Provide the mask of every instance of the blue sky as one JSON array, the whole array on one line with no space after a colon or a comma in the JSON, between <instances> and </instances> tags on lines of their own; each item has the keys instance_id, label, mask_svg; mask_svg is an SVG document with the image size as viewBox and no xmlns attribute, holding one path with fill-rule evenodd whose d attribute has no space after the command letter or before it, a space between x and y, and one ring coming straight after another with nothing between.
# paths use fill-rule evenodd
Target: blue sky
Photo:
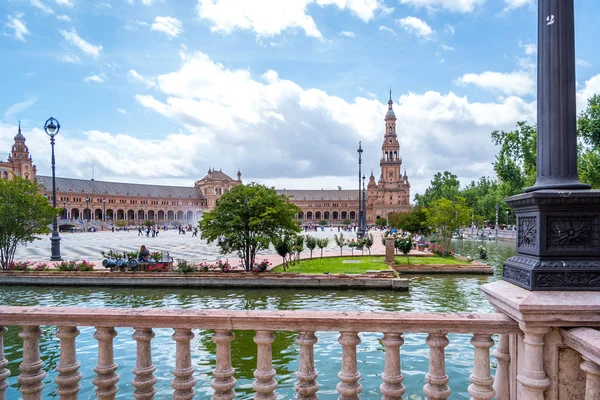
<instances>
[{"instance_id":1,"label":"blue sky","mask_svg":"<svg viewBox=\"0 0 600 400\"><path fill-rule=\"evenodd\" d=\"M391 86L404 164L415 192L423 192L436 171L449 170L459 175L463 184L482 175L493 175L491 165L495 152L489 133L496 129L511 129L518 120L535 121L536 1L527 0L3 0L0 5L3 92L0 98L0 145L7 153L19 119L40 173L49 174L49 143L40 129L47 117L55 116L63 127L57 141L58 175L90 179L93 164L96 179L188 185L204 176L209 166L219 168L233 176L239 167L244 178L283 188L354 188L357 141L363 140L367 169L378 169L388 91ZM600 18L600 3L593 0L576 0L576 47L579 108L585 107L587 97L600 91L600 56L595 42Z\"/></svg>"}]
</instances>

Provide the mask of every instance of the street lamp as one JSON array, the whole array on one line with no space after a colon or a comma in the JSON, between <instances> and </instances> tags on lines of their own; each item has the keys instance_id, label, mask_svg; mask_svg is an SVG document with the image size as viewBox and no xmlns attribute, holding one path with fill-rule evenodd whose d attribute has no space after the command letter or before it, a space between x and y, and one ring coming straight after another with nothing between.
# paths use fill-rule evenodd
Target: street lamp
<instances>
[{"instance_id":1,"label":"street lamp","mask_svg":"<svg viewBox=\"0 0 600 400\"><path fill-rule=\"evenodd\" d=\"M44 130L50 138L51 148L51 157L52 179L52 203L54 208L56 208L56 193L55 170L55 155L54 151L55 137L60 131L60 125L58 121L52 117L44 123ZM60 237L58 231L58 221L57 216L54 216L53 223L52 234L50 239L51 243L51 254L50 261L60 261L62 260L60 252Z\"/></svg>"},{"instance_id":2,"label":"street lamp","mask_svg":"<svg viewBox=\"0 0 600 400\"><path fill-rule=\"evenodd\" d=\"M89 202L92 200L88 197L85 198L86 205L86 209L88 212L87 216L87 220L91 220L91 210L89 208ZM84 214L84 219L86 219L85 216Z\"/></svg>"},{"instance_id":3,"label":"street lamp","mask_svg":"<svg viewBox=\"0 0 600 400\"><path fill-rule=\"evenodd\" d=\"M366 178L364 174L363 174L362 178L363 182L362 191L362 221L361 219L363 230L363 238L366 234L367 226L366 219L367 221L366 212L366 195L365 180Z\"/></svg>"},{"instance_id":4,"label":"street lamp","mask_svg":"<svg viewBox=\"0 0 600 400\"><path fill-rule=\"evenodd\" d=\"M359 198L358 219L359 225L357 233L357 237L360 238L364 237L365 230L363 224L363 212L364 214L363 205L363 195L361 186L362 166L362 154L363 152L360 140L359 142L359 147L357 150L359 157L358 161L359 165L358 181L359 185L358 186Z\"/></svg>"},{"instance_id":5,"label":"street lamp","mask_svg":"<svg viewBox=\"0 0 600 400\"><path fill-rule=\"evenodd\" d=\"M105 226L106 224L106 199L103 199L103 222Z\"/></svg>"},{"instance_id":6,"label":"street lamp","mask_svg":"<svg viewBox=\"0 0 600 400\"><path fill-rule=\"evenodd\" d=\"M67 220L66 204L66 200L63 200L63 219Z\"/></svg>"}]
</instances>

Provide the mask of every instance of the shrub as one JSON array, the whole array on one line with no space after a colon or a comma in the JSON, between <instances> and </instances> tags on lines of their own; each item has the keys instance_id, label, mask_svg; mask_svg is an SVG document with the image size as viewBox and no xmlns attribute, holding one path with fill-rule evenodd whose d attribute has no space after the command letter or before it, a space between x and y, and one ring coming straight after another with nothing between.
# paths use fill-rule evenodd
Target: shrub
<instances>
[{"instance_id":1,"label":"shrub","mask_svg":"<svg viewBox=\"0 0 600 400\"><path fill-rule=\"evenodd\" d=\"M440 245L432 243L429 247L429 250L433 253L439 256L443 257L450 256L454 255L454 248L445 247L444 245Z\"/></svg>"},{"instance_id":2,"label":"shrub","mask_svg":"<svg viewBox=\"0 0 600 400\"><path fill-rule=\"evenodd\" d=\"M154 265L149 265L147 268L147 272L168 272L168 268L165 264L161 263L158 263Z\"/></svg>"},{"instance_id":3,"label":"shrub","mask_svg":"<svg viewBox=\"0 0 600 400\"><path fill-rule=\"evenodd\" d=\"M93 271L95 264L84 261L79 262L73 261L63 261L57 264L55 264L55 268L60 271L73 272L82 272Z\"/></svg>"},{"instance_id":4,"label":"shrub","mask_svg":"<svg viewBox=\"0 0 600 400\"><path fill-rule=\"evenodd\" d=\"M216 268L225 273L230 271L231 270L231 266L227 260L226 259L224 263L222 260L219 260L215 265Z\"/></svg>"},{"instance_id":5,"label":"shrub","mask_svg":"<svg viewBox=\"0 0 600 400\"><path fill-rule=\"evenodd\" d=\"M317 247L317 240L316 238L309 235L309 236L306 237L306 246L310 251L310 257L312 260L312 254L313 250Z\"/></svg>"},{"instance_id":6,"label":"shrub","mask_svg":"<svg viewBox=\"0 0 600 400\"><path fill-rule=\"evenodd\" d=\"M269 266L273 264L266 259L265 259L259 263L255 263L252 270L254 272L262 272L266 271Z\"/></svg>"},{"instance_id":7,"label":"shrub","mask_svg":"<svg viewBox=\"0 0 600 400\"><path fill-rule=\"evenodd\" d=\"M187 261L182 259L181 259L177 261L176 267L176 271L182 273L190 273L197 272L198 270L198 265L192 262Z\"/></svg>"},{"instance_id":8,"label":"shrub","mask_svg":"<svg viewBox=\"0 0 600 400\"><path fill-rule=\"evenodd\" d=\"M9 264L9 270L18 271L28 271L31 264L31 262L16 261L18 262L13 262Z\"/></svg>"},{"instance_id":9,"label":"shrub","mask_svg":"<svg viewBox=\"0 0 600 400\"><path fill-rule=\"evenodd\" d=\"M479 258L483 260L487 259L487 248L483 245L479 245L478 248Z\"/></svg>"},{"instance_id":10,"label":"shrub","mask_svg":"<svg viewBox=\"0 0 600 400\"><path fill-rule=\"evenodd\" d=\"M153 260L157 262L161 260L162 258L163 257L161 252L152 252L149 257Z\"/></svg>"},{"instance_id":11,"label":"shrub","mask_svg":"<svg viewBox=\"0 0 600 400\"><path fill-rule=\"evenodd\" d=\"M35 271L45 271L49 270L49 268L48 264L44 263L39 263L34 266L32 270Z\"/></svg>"},{"instance_id":12,"label":"shrub","mask_svg":"<svg viewBox=\"0 0 600 400\"><path fill-rule=\"evenodd\" d=\"M207 263L202 263L202 262L198 264L198 271L201 272L209 272L211 269L211 264Z\"/></svg>"}]
</instances>

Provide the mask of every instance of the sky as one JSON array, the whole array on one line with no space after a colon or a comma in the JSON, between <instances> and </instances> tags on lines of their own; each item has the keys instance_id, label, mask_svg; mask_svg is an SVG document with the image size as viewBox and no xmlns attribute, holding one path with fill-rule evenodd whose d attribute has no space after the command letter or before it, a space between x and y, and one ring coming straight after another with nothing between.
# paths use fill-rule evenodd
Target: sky
<instances>
[{"instance_id":1,"label":"sky","mask_svg":"<svg viewBox=\"0 0 600 400\"><path fill-rule=\"evenodd\" d=\"M58 118L62 128L56 139L57 176L102 180L190 186L213 167L233 176L241 169L243 181L254 181L282 189L352 189L356 188L358 142L362 140L364 169L378 177L389 91L391 87L404 171L409 175L412 194L423 193L436 172L448 170L458 175L463 186L482 176L494 177L492 163L497 150L489 137L493 130L512 130L518 121L536 122L537 1L529 0L1 0L0 9L1 94L0 99L0 149L10 150L19 120L39 174L50 175L50 143L42 128L48 117ZM585 109L589 96L600 92L600 54L597 49L600 3L596 0L575 0L578 110Z\"/></svg>"}]
</instances>

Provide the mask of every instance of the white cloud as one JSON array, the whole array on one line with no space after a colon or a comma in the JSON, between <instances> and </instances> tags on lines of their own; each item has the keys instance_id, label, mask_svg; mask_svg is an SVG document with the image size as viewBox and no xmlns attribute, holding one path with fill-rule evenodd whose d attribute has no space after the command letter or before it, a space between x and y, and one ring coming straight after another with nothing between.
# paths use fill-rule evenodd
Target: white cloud
<instances>
[{"instance_id":1,"label":"white cloud","mask_svg":"<svg viewBox=\"0 0 600 400\"><path fill-rule=\"evenodd\" d=\"M74 0L54 0L56 4L63 6L72 7L74 6Z\"/></svg>"},{"instance_id":2,"label":"white cloud","mask_svg":"<svg viewBox=\"0 0 600 400\"><path fill-rule=\"evenodd\" d=\"M157 16L151 28L154 31L159 31L164 33L171 37L175 37L179 35L182 31L182 25L181 21L176 18L168 16L165 17Z\"/></svg>"},{"instance_id":3,"label":"white cloud","mask_svg":"<svg viewBox=\"0 0 600 400\"><path fill-rule=\"evenodd\" d=\"M63 38L72 45L78 48L85 53L95 58L99 57L102 47L101 45L93 45L80 37L73 27L70 32L61 29L59 31Z\"/></svg>"},{"instance_id":4,"label":"white cloud","mask_svg":"<svg viewBox=\"0 0 600 400\"><path fill-rule=\"evenodd\" d=\"M11 116L20 112L24 111L35 104L38 100L39 99L36 98L32 99L21 102L14 104L7 109L4 114L4 119L6 119Z\"/></svg>"},{"instance_id":5,"label":"white cloud","mask_svg":"<svg viewBox=\"0 0 600 400\"><path fill-rule=\"evenodd\" d=\"M455 49L454 47L443 44L442 44L439 46L443 49L441 50L448 51L454 51Z\"/></svg>"},{"instance_id":6,"label":"white cloud","mask_svg":"<svg viewBox=\"0 0 600 400\"><path fill-rule=\"evenodd\" d=\"M456 31L454 27L454 26L451 25L446 23L445 25L444 23L444 32L449 35L454 35Z\"/></svg>"},{"instance_id":7,"label":"white cloud","mask_svg":"<svg viewBox=\"0 0 600 400\"><path fill-rule=\"evenodd\" d=\"M155 87L156 85L156 81L152 78L148 78L143 76L133 69L130 69L127 74L130 79L131 80L135 82L141 83L147 86L148 87Z\"/></svg>"},{"instance_id":8,"label":"white cloud","mask_svg":"<svg viewBox=\"0 0 600 400\"><path fill-rule=\"evenodd\" d=\"M525 54L528 55L528 56L537 54L537 44L533 43L525 43L519 42L519 46L522 48L523 48Z\"/></svg>"},{"instance_id":9,"label":"white cloud","mask_svg":"<svg viewBox=\"0 0 600 400\"><path fill-rule=\"evenodd\" d=\"M577 59L576 61L576 65L582 67L591 67L592 65L591 63L583 59Z\"/></svg>"},{"instance_id":10,"label":"white cloud","mask_svg":"<svg viewBox=\"0 0 600 400\"><path fill-rule=\"evenodd\" d=\"M81 60L77 55L65 54L66 55L59 56L57 59L60 61L68 63L72 63L76 64L81 62Z\"/></svg>"},{"instance_id":11,"label":"white cloud","mask_svg":"<svg viewBox=\"0 0 600 400\"><path fill-rule=\"evenodd\" d=\"M456 80L455 84L460 85L473 84L484 89L496 92L500 92L509 95L515 95L522 96L535 93L536 83L532 77L530 72L524 71L516 71L508 73L504 73L487 71L480 74L469 73L464 75Z\"/></svg>"},{"instance_id":12,"label":"white cloud","mask_svg":"<svg viewBox=\"0 0 600 400\"><path fill-rule=\"evenodd\" d=\"M302 29L307 37L323 38L312 17L307 13L307 6L312 3L322 7L333 5L342 10L347 10L365 22L371 20L377 13L384 14L390 13L393 9L386 6L384 0L263 0L259 2L244 0L199 0L196 9L199 17L210 22L212 31L226 33L230 33L237 29L254 31L257 37L270 37L278 34L287 29Z\"/></svg>"},{"instance_id":13,"label":"white cloud","mask_svg":"<svg viewBox=\"0 0 600 400\"><path fill-rule=\"evenodd\" d=\"M84 78L83 81L85 83L104 83L106 80L106 76L103 74L99 74L101 75L91 75Z\"/></svg>"},{"instance_id":14,"label":"white cloud","mask_svg":"<svg viewBox=\"0 0 600 400\"><path fill-rule=\"evenodd\" d=\"M397 35L395 31L391 28L386 26L379 26L379 31L392 33L393 35Z\"/></svg>"},{"instance_id":15,"label":"white cloud","mask_svg":"<svg viewBox=\"0 0 600 400\"><path fill-rule=\"evenodd\" d=\"M534 0L504 0L506 6L504 10L505 12L520 8L526 6L532 6L534 2L532 1Z\"/></svg>"},{"instance_id":16,"label":"white cloud","mask_svg":"<svg viewBox=\"0 0 600 400\"><path fill-rule=\"evenodd\" d=\"M36 8L43 12L44 14L48 14L49 15L54 14L54 13L53 9L41 2L41 0L31 0L31 5Z\"/></svg>"},{"instance_id":17,"label":"white cloud","mask_svg":"<svg viewBox=\"0 0 600 400\"><path fill-rule=\"evenodd\" d=\"M586 84L577 92L577 105L578 113L586 109L588 105L588 99L596 94L600 94L600 74L597 74L584 83Z\"/></svg>"},{"instance_id":18,"label":"white cloud","mask_svg":"<svg viewBox=\"0 0 600 400\"><path fill-rule=\"evenodd\" d=\"M121 108L117 108L117 111L122 114L127 115L128 113L127 111Z\"/></svg>"},{"instance_id":19,"label":"white cloud","mask_svg":"<svg viewBox=\"0 0 600 400\"><path fill-rule=\"evenodd\" d=\"M487 0L400 0L400 3L410 5L417 7L425 8L431 11L436 11L441 9L452 12L465 13L469 13L474 11L476 7L484 4Z\"/></svg>"},{"instance_id":20,"label":"white cloud","mask_svg":"<svg viewBox=\"0 0 600 400\"><path fill-rule=\"evenodd\" d=\"M26 42L25 36L31 34L28 30L25 22L23 19L23 14L17 14L15 15L9 15L7 18L7 22L5 23L5 27L13 30L12 38L13 37L18 40Z\"/></svg>"},{"instance_id":21,"label":"white cloud","mask_svg":"<svg viewBox=\"0 0 600 400\"><path fill-rule=\"evenodd\" d=\"M396 22L398 24L406 31L412 34L425 39L429 39L434 33L433 29L425 22L418 18L411 16L400 19L397 19Z\"/></svg>"},{"instance_id":22,"label":"white cloud","mask_svg":"<svg viewBox=\"0 0 600 400\"><path fill-rule=\"evenodd\" d=\"M71 20L71 18L67 15L63 15L65 14L57 16L57 19L67 22L70 22Z\"/></svg>"},{"instance_id":23,"label":"white cloud","mask_svg":"<svg viewBox=\"0 0 600 400\"><path fill-rule=\"evenodd\" d=\"M355 38L356 36L354 32L348 31L342 31L341 30L340 35L351 38Z\"/></svg>"}]
</instances>

